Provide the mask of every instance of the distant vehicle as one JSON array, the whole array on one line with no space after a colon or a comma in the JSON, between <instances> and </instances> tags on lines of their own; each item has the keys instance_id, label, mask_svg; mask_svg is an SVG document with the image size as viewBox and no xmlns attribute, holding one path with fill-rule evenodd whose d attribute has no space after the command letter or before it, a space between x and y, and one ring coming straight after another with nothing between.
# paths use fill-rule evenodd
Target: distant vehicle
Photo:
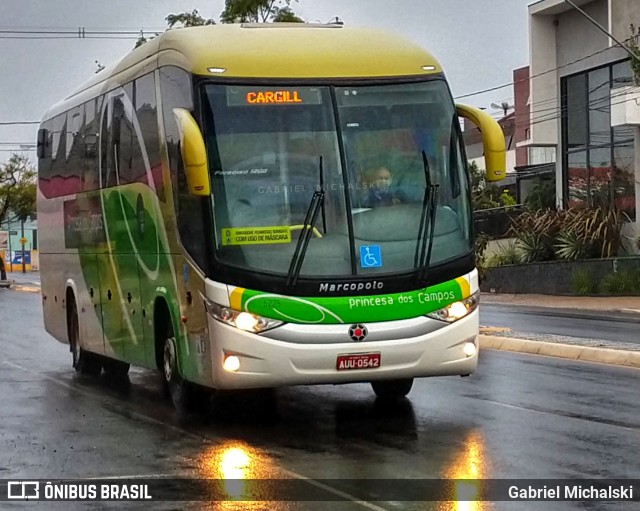
<instances>
[{"instance_id":1,"label":"distant vehicle","mask_svg":"<svg viewBox=\"0 0 640 511\"><path fill-rule=\"evenodd\" d=\"M469 181L458 115L470 118L483 130L488 180L501 180L505 170L505 141L498 123L477 108L455 104L440 65L427 51L385 32L334 25L242 24L170 30L140 46L47 111L38 134L40 266L46 330L59 341L69 343L78 372L126 374L130 364L161 370L176 407L187 406L201 387L216 389L260 388L304 384L371 382L378 397L397 398L407 395L415 377L472 374L478 358L478 279L474 261ZM373 185L363 180L367 170L384 167L385 182L400 199L383 207L361 207L361 196Z\"/></svg>"}]
</instances>

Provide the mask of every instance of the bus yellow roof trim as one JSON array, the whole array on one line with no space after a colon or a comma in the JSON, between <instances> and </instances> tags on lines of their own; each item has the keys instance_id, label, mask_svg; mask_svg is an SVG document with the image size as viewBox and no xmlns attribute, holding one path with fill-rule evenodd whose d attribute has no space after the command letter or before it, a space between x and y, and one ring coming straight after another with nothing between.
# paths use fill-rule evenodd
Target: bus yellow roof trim
<instances>
[{"instance_id":1,"label":"bus yellow roof trim","mask_svg":"<svg viewBox=\"0 0 640 511\"><path fill-rule=\"evenodd\" d=\"M184 56L186 66L193 74L210 75L209 68L225 69L224 73L215 76L258 78L352 78L428 75L442 72L441 66L433 56L415 44L383 31L359 28L337 28L329 30L320 29L312 25L285 23L278 26L266 25L262 28L237 25L219 25L173 30L163 33L159 48L176 50Z\"/></svg>"}]
</instances>

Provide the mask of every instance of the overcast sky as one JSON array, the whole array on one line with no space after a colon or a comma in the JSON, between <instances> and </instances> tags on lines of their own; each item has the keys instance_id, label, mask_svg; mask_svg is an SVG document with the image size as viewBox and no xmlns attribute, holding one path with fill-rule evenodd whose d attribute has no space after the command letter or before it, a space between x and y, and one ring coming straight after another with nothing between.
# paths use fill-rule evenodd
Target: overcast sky
<instances>
[{"instance_id":1,"label":"overcast sky","mask_svg":"<svg viewBox=\"0 0 640 511\"><path fill-rule=\"evenodd\" d=\"M76 30L82 26L88 31L103 30L160 30L166 27L166 14L198 9L203 16L219 19L225 0L1 0L0 37L0 123L15 121L39 121L47 108L91 76L96 70L95 60L109 66L129 51L135 43L135 39L9 39L6 30ZM527 6L532 0L301 0L291 6L306 21L328 22L338 15L347 25L378 27L394 31L429 50L443 66L456 96L511 82L513 69L528 65L528 37ZM6 161L10 155L8 142L34 142L38 126L0 126L0 162ZM466 99L468 103L490 108L490 103L513 99L512 87ZM36 154L28 153L34 163Z\"/></svg>"}]
</instances>

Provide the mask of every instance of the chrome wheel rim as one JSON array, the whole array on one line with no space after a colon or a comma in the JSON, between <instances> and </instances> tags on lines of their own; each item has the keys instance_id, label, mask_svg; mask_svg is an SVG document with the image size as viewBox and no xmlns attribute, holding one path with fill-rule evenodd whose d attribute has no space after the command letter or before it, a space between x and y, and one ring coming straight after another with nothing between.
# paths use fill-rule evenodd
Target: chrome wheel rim
<instances>
[{"instance_id":1,"label":"chrome wheel rim","mask_svg":"<svg viewBox=\"0 0 640 511\"><path fill-rule=\"evenodd\" d=\"M167 382L171 381L173 376L173 372L175 365L175 349L173 339L168 339L165 341L164 354L164 375Z\"/></svg>"}]
</instances>

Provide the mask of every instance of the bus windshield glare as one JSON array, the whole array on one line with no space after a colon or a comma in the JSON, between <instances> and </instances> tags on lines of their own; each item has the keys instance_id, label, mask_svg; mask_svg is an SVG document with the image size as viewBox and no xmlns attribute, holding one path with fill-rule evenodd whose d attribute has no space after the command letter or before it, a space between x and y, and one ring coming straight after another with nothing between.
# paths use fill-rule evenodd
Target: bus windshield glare
<instances>
[{"instance_id":1,"label":"bus windshield glare","mask_svg":"<svg viewBox=\"0 0 640 511\"><path fill-rule=\"evenodd\" d=\"M343 277L408 273L419 269L418 252L424 245L423 238L432 232L432 248L429 259L431 266L468 255L472 249L469 187L454 103L443 79L413 83L340 87L322 86L247 86L208 84L203 89L204 121L214 204L216 253L220 263L253 271L287 276L314 192L323 189L324 195L304 256L299 276L307 278ZM426 176L439 187L433 215L424 216ZM426 229L420 227L425 218L434 222Z\"/></svg>"}]
</instances>

